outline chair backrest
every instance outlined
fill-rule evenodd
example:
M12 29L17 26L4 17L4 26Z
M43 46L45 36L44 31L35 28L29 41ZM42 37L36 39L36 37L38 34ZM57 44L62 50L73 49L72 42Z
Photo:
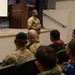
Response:
M16 68L15 64L10 64L12 65L3 66L5 67L0 67L0 75L16 75Z
M66 50L62 50L58 52L57 52L58 64L63 64L61 63L66 62L70 59L69 58L66 54Z
M37 75L35 74L39 73L38 69L37 69L35 64L35 60L31 60L31 61L26 62L20 65L18 65L17 71L17 75Z

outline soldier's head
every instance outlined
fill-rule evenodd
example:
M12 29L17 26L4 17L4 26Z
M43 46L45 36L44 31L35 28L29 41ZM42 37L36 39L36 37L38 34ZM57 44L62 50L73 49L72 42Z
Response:
M67 56L68 55L70 59L72 58L73 59L74 58L75 59L75 39L74 39L70 41L68 45L66 51ZM74 60L74 61L75 61L75 60Z
M27 43L27 37L25 33L23 32L19 32L16 36L15 40L14 41L15 45L18 47L25 47L25 46Z
M38 15L38 13L36 9L35 9L31 11L32 16L37 17Z
M37 50L36 54L35 55L36 59L35 63L39 71L42 71L54 68L56 66L57 60L57 55L54 49L49 46L40 46Z
M50 33L50 38L52 42L54 42L58 40L60 40L60 32L57 30L52 30Z
M35 30L32 29L28 31L27 36L29 41L32 42L35 40L36 41L37 40L39 36Z
M72 33L72 38L75 38L75 28Z

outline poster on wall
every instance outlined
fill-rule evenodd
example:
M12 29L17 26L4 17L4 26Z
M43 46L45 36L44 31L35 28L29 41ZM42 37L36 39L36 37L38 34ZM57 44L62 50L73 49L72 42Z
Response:
M7 17L8 15L8 0L0 0L0 17Z

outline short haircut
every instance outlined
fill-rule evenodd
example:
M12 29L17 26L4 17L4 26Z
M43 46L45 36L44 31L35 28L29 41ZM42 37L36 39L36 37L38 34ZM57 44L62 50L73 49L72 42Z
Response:
M16 36L16 39L15 39L18 44L22 46L24 46L26 43L27 39L27 35L23 32L19 32Z
M33 14L36 9L33 9L31 12L31 16Z
M47 69L51 69L55 67L56 66L57 56L56 52L55 51L52 47L48 46L40 46L37 50L37 51L35 55L36 59L41 65Z
M70 51L73 57L75 58L75 39L74 39L70 41L68 45L68 48L70 48Z
M50 33L50 35L53 39L58 40L60 39L60 32L57 30L52 30Z
M73 34L75 34L75 29L73 29Z

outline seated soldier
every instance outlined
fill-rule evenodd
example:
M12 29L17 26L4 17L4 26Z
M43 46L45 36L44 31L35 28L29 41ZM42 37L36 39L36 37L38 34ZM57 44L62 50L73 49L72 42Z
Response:
M16 46L16 50L12 53L8 55L7 55L3 61L1 66L10 65L8 64L18 63L16 64L27 61L34 59L34 57L31 51L26 48L25 46L27 43L27 37L25 33L21 32L17 34L15 39L14 42Z
M38 69L41 73L37 74L40 75L64 75L62 72L61 67L59 65L55 65L57 64L57 54L55 50L49 46L40 46L37 51L35 55L36 59L35 63Z
M39 40L38 37L39 37L36 31L34 30L29 30L27 34L29 42L29 45L26 47L35 55L36 52L39 46L43 45L42 44Z
M66 53L70 59L70 61L68 65L63 68L62 72L66 75L75 75L75 39L74 39L70 41L66 50Z
M57 53L59 51L65 49L65 44L64 43L60 38L60 32L57 30L52 30L50 33L50 38L53 43L54 44L50 44L51 47L55 49L53 50L56 50Z

